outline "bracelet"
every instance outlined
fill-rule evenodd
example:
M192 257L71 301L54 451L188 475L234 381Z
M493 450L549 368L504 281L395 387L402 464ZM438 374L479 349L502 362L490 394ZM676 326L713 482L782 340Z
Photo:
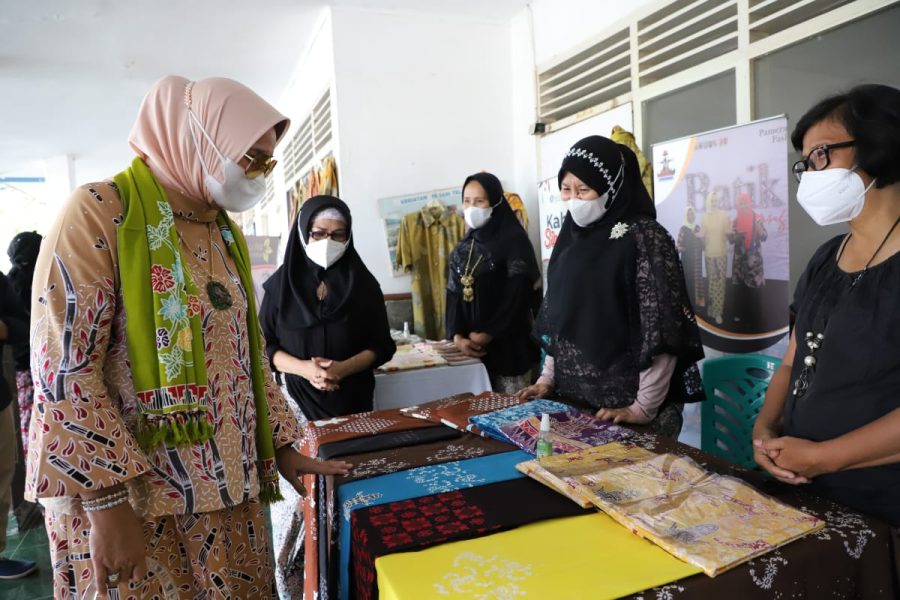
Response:
M87 512L95 511L113 507L128 501L128 489L122 489L110 494L96 498L90 499L82 500L82 508Z
M100 511L112 508L124 504L128 502L128 498L127 495L110 500L106 500L104 497L104 503L100 504L82 505L83 510L88 513Z

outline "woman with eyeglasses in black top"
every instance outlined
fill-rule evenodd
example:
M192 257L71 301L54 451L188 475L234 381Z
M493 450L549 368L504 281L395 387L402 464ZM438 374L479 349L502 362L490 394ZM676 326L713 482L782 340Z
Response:
M753 433L755 461L782 482L809 485L814 492L900 527L900 270L900 90L882 85L863 85L819 102L800 119L792 135L793 146L803 154L793 169L800 182L797 200L819 226L849 222L849 233L832 238L817 250L797 283L793 307L797 320L784 359L771 381Z
M378 283L363 263L353 245L351 215L346 203L332 196L315 196L304 203L289 236L284 263L264 285L265 294L260 311L260 321L266 341L267 354L274 370L284 376L286 387L307 419L316 420L373 410L374 369L390 359L396 348L390 334L383 294Z

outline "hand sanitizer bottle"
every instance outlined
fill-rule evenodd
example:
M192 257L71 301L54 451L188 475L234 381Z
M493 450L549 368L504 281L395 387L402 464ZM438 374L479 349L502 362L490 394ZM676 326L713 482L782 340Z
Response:
M536 458L540 459L549 456L553 455L553 447L550 432L550 418L548 413L542 413L539 435L536 442Z

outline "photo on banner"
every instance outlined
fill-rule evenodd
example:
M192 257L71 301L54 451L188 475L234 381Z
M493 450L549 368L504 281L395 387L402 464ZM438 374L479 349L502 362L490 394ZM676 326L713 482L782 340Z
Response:
M687 290L696 313L704 345L720 352L731 353L763 352L780 356L785 346L789 325L789 247L787 145L787 119L781 116L653 145L654 193L658 220L675 239L683 265Z
M436 201L441 203L455 213L461 205L462 188L458 187L453 187L411 194L378 199L379 213L384 223L391 267L393 276L397 277L407 274L396 268L396 253L401 223L405 215L420 210L429 202Z

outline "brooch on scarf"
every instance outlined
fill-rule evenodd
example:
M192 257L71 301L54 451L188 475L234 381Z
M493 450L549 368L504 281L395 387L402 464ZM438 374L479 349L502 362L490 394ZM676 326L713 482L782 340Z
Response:
M623 237L629 231L629 227L626 223L618 222L612 228L610 235L610 239L619 239Z

